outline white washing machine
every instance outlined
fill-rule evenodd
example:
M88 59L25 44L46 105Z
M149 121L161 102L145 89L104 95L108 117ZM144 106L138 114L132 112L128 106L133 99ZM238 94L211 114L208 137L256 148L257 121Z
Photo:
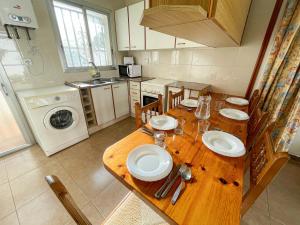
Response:
M89 137L81 101L79 91L78 89L66 86L55 87L29 90L17 92L18 97L25 114L31 127L37 142L44 151L47 156L51 155L69 146L79 142Z

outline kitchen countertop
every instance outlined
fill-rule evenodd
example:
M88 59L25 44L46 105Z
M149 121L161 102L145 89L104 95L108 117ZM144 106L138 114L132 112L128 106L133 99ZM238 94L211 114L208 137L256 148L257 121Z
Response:
M186 89L198 91L200 91L207 88L211 88L211 85L207 84L193 82L177 81L167 85L168 87L172 87L179 88L184 87Z
M89 81L76 81L70 82L66 81L65 84L65 85L81 89L90 88L92 88L102 86L110 85L118 83L130 81L141 82L153 79L155 78L149 77L139 77L135 78L115 77L117 78L116 80L108 81L104 83L99 84L87 83L85 83ZM111 79L109 78L101 78L104 79ZM93 80L98 80L96 79L95 79Z

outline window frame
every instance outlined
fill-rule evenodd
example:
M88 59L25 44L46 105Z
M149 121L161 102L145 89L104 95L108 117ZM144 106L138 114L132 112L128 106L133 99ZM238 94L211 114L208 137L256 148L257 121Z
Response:
M63 46L61 37L58 25L54 8L54 4L53 1L57 1L72 6L80 8L83 10L84 22L86 29L87 33L87 37L89 49L89 53L91 57L92 61L94 61L94 57L92 51L92 47L90 34L87 17L87 10L93 11L107 16L108 22L108 27L111 51L112 65L104 66L96 66L101 71L116 70L115 47L113 41L114 37L112 33L112 11L107 9L102 8L100 9L92 6L80 4L79 2L67 0L48 0L48 9L53 27L54 31L60 59L63 67L63 71L68 73L75 72L85 72L89 70L92 66L80 67L68 67L65 52Z

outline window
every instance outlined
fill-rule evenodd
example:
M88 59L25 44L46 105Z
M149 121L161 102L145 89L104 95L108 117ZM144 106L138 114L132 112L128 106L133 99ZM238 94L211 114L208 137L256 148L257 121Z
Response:
M89 67L90 60L94 62L97 67L108 67L113 65L111 45L109 25L109 15L106 13L96 11L80 6L59 1L53 1L54 12L58 28L61 43L61 47L63 51L62 57L64 62L65 69L80 69Z

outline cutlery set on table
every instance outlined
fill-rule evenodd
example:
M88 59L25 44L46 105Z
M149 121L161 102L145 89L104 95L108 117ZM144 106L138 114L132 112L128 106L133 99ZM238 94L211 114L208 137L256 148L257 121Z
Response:
M184 160L180 161L185 163L182 163L176 165L166 147L165 140L165 132L175 131L180 125L177 119L171 116L166 116L170 113L166 115L153 116L150 120L149 125L153 129L143 126L140 131L154 138L155 144L147 144L141 145L132 150L128 155L126 164L130 174L137 179L147 182L153 182L165 179L163 184L154 194L155 198L158 199L165 198L176 183L178 185L171 199L171 203L174 205L180 196L186 185L186 182L192 178L192 169L186 165ZM245 147L241 140L233 135L219 130L214 130L212 131L205 131L202 135L202 143L210 150L221 155L229 157L239 157L245 155ZM247 120L249 117L247 113L239 110L226 108L218 110L220 114L225 117L236 120ZM189 99L181 101L181 105L189 112L198 107L194 115L197 117L196 113L199 107L199 103L195 100ZM231 104L243 105L248 104L244 99L234 98L228 98L225 100ZM209 118L209 112L205 112L208 117Z

